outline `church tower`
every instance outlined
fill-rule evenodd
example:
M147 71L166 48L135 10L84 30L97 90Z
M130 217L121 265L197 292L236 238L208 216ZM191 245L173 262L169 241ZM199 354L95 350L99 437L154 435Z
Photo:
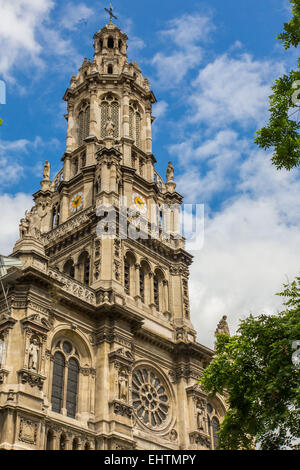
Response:
M217 431L226 409L222 397L208 398L197 383L214 352L196 342L196 334L190 319L188 280L192 256L185 251L185 241L180 235L178 212L183 198L176 190L173 165L169 162L166 181L155 171L156 160L152 152L152 106L156 99L137 63L127 61L127 35L111 22L94 35L94 56L92 61L85 59L77 75L72 77L63 99L68 103L66 148L59 173L50 179L50 164L46 161L41 188L33 194L34 206L20 222L20 238L15 245L9 267L4 258L2 279L6 295L1 292L0 305L0 449L114 450L121 449L214 449L217 444Z

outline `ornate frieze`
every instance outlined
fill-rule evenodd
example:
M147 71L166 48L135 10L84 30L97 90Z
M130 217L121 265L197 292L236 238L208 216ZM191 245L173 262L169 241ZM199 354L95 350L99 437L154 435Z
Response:
M88 288L81 283L62 274L57 270L53 268L48 268L48 275L52 278L61 283L61 287L63 291L65 291L74 296L92 305L96 305L96 296L93 290Z
M128 418L131 418L133 413L133 409L131 405L120 400L114 400L112 403L114 411L115 414L118 415L124 416Z
M208 449L212 448L211 447L211 442L210 438L206 435L198 431L193 431L195 432L190 433L189 437L190 439L190 443L193 445L195 445L207 448Z

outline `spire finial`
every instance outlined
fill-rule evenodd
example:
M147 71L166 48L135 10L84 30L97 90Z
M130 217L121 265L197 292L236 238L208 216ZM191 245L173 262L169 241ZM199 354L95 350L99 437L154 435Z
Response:
M117 18L113 13L113 8L111 3L110 5L110 9L105 8L106 12L108 12L108 13L110 16L110 23L108 24L113 24L112 22L112 18L118 19Z

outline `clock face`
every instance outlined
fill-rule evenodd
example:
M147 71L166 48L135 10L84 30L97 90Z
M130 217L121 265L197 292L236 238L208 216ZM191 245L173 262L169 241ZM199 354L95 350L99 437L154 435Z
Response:
M73 196L70 203L70 211L73 213L75 213L81 209L82 209L84 200L84 196L82 192L79 192Z
M145 198L141 195L137 193L134 193L132 197L132 201L136 209L141 213L145 214L147 211L147 206Z

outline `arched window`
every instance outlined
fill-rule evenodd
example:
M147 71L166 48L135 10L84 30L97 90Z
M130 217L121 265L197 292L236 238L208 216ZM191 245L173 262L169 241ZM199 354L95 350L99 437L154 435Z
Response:
M113 74L113 67L110 63L107 68L107 73L109 74Z
M89 451L90 449L90 443L88 442L86 442L84 448L85 451Z
M63 354L57 351L54 356L53 376L52 383L52 395L51 399L52 407L52 411L60 413L62 408L63 402L64 380L65 360Z
M145 302L145 274L143 270L141 268L140 270L139 276L140 288L140 294L141 300L144 304Z
M220 428L219 424L219 420L215 417L213 417L212 420L212 425L213 439L214 449L217 449L219 442L219 437L218 432Z
M167 294L165 291L165 284L167 287L167 283L166 281L163 273L160 269L156 269L154 275L153 281L154 297L154 303L158 311L166 311L168 308L168 303Z
M120 39L118 42L118 47L121 52L122 49L122 42Z
M119 130L120 126L119 122L120 108L118 99L109 92L102 100L101 105L101 137L104 138L107 136L107 127L108 121L112 121L114 128L113 132L113 136L116 140L119 136Z
M72 163L72 170L73 176L76 176L78 172L79 166L78 161L78 157L74 157L76 158L73 158Z
M101 38L99 41L99 48L101 52L103 48L103 41Z
M108 48L112 49L113 47L114 49L114 41L113 37L109 37L107 43Z
M59 444L59 450L66 450L66 436L63 434L61 434Z
M59 225L60 215L60 205L56 205L53 207L52 214L52 228L54 228L58 226Z
M80 168L84 168L86 165L86 154L87 153L83 152L80 157Z
M49 429L47 433L46 444L46 450L53 450L53 432L50 430Z
M151 301L150 296L150 274L151 270L149 265L147 261L143 260L141 263L140 268L140 292L141 300L145 305L149 305Z
M81 110L78 116L78 144L80 147L83 143L84 139L85 139L89 136L90 120L90 107L88 106L83 110Z
M136 295L135 283L136 279L135 274L135 265L136 261L134 255L130 252L126 254L124 261L124 285L125 291L128 295L132 296Z
M52 393L51 397L52 411L57 413L61 413L62 409L66 409L68 417L75 418L77 412L78 392L79 370L79 365L78 361L79 357L77 350L69 340L62 340L57 343L55 349L52 382Z
M79 442L77 438L74 438L72 444L72 448L73 452L74 450L78 450L79 448Z
M75 275L75 269L73 260L68 260L65 264L63 268L63 272L69 276L74 279Z
M80 256L78 260L79 268L79 281L85 283L83 284L89 285L90 279L90 258L88 253L84 251Z
M78 384L79 366L77 360L73 358L69 359L68 368L67 391L66 407L67 409L67 416L75 418L76 414L77 400L78 388Z

